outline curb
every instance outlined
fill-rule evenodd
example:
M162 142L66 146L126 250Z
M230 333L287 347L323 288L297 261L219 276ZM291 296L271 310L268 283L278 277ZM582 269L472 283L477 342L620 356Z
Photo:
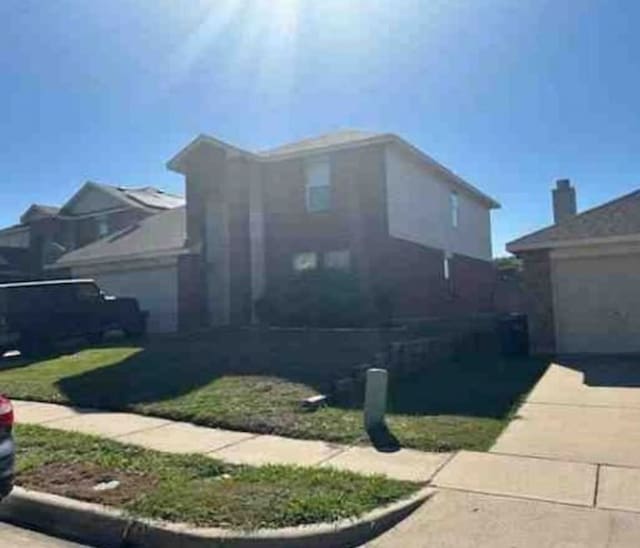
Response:
M200 548L216 546L225 546L237 548L316 547L356 547L386 531L408 516L430 498L436 492L433 488L425 487L410 497L382 508L375 509L356 520L348 519L332 523L247 532L218 528L199 528L184 524L134 518L122 511L65 497L15 487L11 495L0 504L0 519L16 524L30 527L44 532L103 547L118 547L133 546L163 548Z

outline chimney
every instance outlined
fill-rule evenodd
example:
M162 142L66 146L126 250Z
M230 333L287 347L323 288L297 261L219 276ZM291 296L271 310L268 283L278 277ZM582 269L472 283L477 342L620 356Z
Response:
M577 209L576 190L571 184L569 179L560 179L556 181L556 188L552 190L553 200L553 205L554 223L557 224L577 214Z

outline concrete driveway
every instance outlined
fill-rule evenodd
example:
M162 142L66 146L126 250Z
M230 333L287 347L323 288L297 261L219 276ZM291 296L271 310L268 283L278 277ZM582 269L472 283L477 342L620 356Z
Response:
M497 441L491 451L497 453L532 456L578 462L623 466L640 467L640 358L599 358L579 359L561 359L551 366L518 411L518 418L513 421Z
M591 358L561 360L551 365L519 410L517 419L511 422L489 453L459 452L439 471L430 483L439 490L433 498L406 520L368 545L377 548L407 547L474 548L638 548L640 540L640 359Z

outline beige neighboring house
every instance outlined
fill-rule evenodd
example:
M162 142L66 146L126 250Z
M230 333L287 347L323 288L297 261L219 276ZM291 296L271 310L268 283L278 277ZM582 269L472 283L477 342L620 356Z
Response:
M21 216L19 224L0 231L0 282L32 279L78 277L95 278L107 294L137 297L143 309L150 311L149 326L152 331L174 331L176 327L176 306L177 283L174 248L182 248L185 238L184 199L150 186L133 188L86 182L61 208L34 204Z
M176 331L178 326L178 256L185 252L186 227L185 206L180 206L146 218L118 232L63 255L53 266L58 269L69 269L73 277L94 279L105 293L122 297L136 297L143 309L149 312L149 331L157 333Z
M583 213L577 214L575 190L568 180L559 180L553 194L555 224L509 243L506 249L523 259L532 352L538 353L640 353L640 191L636 191Z
M0 230L0 253L6 259L12 260L19 250L23 251L20 257L27 256L20 266L23 272L15 274L21 279L36 279L42 277L44 269L64 253L77 249L108 235L128 227L148 217L169 209L184 205L184 199L149 186L136 188L109 185L88 181L61 207L33 204L21 215L19 224Z

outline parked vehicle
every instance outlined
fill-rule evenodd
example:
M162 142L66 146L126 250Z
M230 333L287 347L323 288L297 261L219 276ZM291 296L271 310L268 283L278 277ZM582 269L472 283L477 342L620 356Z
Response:
M131 337L143 335L146 331L147 313L140 310L137 300L133 298L117 298L104 295L93 280L89 279L61 280L0 284L0 357L5 351L18 348L24 356L40 355L51 351L56 342L66 339L81 337L88 339L92 343L99 342L107 330L119 329Z
M15 452L15 446L12 433L14 418L12 402L4 396L0 396L0 500L8 495L11 491L13 487Z

